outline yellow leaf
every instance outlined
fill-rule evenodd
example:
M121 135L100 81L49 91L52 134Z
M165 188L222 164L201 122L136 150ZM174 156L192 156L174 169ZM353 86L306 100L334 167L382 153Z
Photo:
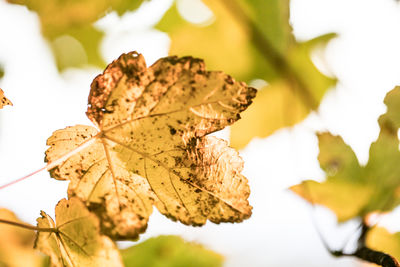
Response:
M400 232L395 233L391 233L383 227L372 227L368 232L366 239L366 245L370 248L379 251L383 252L392 256L399 261L400 259Z
M231 142L233 147L242 148L248 144L254 136L261 137L267 137L279 129L288 126L292 126L306 117L310 110L303 104L298 95L287 82L281 81L283 82L277 82L260 90L252 105L242 114L243 119L239 121L231 127Z
M228 147L225 141L204 135L224 128L240 118L239 113L248 107L255 95L255 90L221 72L207 72L202 60L189 57L180 58L174 57L162 58L147 69L143 56L134 52L123 55L108 66L106 70L93 81L89 98L88 117L98 128L79 125L56 131L46 142L50 147L46 153L46 160L50 165L75 149L79 149L64 162L51 170L52 177L62 180L71 180L68 192L69 196L78 196L101 218L103 231L114 238L134 238L145 229L153 204L166 216L190 225L203 225L207 219L214 222L239 222L251 216L251 207L247 201L249 190L246 179L241 173L244 164L236 151Z
M0 104L0 108L1 110L4 106L8 105L12 105L11 101L7 99L4 95L4 91L3 93L2 89L0 89L0 100L1 98Z
M85 266L91 266L95 267L102 266L112 266L114 267L123 266L121 258L118 250L114 243L107 237L100 234L99 220L94 214L90 213L82 202L76 198L72 198L68 200L64 199L57 204L55 212L56 218L56 223L45 212L41 212L41 217L37 219L38 227L43 228L51 228L55 230L54 232L44 232L38 231L37 238L35 245L42 252L50 256L52 266L64 266L68 267Z
M36 0L7 0L7 2L15 4L24 5L29 9L37 13L39 17L43 34L49 41L58 65L59 71L69 67L83 67L89 64L101 67L104 67L105 64L100 54L99 46L103 33L93 27L93 23L111 11L116 11L120 16L127 11L136 9L144 0L110 0L106 1L102 0L58 1Z
M41 267L44 260L42 256L36 251L33 248L35 237L34 232L14 226L6 224L0 223L0 266L15 267ZM0 208L0 219L9 221L13 222L22 223L12 212L4 208Z

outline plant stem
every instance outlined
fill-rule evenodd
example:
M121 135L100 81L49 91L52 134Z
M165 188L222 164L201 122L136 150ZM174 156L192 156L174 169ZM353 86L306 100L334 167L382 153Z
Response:
M243 10L237 2L237 0L221 0L225 7L239 23L247 34L252 37L254 45L267 61L272 64L279 73L289 79L292 85L300 91L300 95L302 100L306 106L312 109L316 109L318 106L317 100L312 95L309 89L301 78L293 69L285 57L278 51L274 47L254 22ZM292 87L293 90L296 90Z
M0 223L8 224L14 226L23 228L40 232L54 232L54 233L58 232L58 229L56 228L42 228L27 224L23 223L21 223L13 221L9 221L4 219L0 219Z

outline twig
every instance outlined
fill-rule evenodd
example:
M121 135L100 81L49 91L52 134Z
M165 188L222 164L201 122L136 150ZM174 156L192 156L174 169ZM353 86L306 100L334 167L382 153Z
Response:
M3 220L5 219L0 219L0 223L2 223L14 226L23 228L40 232L52 232L57 233L58 231L58 229L56 228L42 228L27 224L17 222L13 221Z
M312 109L316 109L318 106L317 100L312 96L310 90L304 83L304 82L297 74L293 69L284 56L282 56L280 52L276 50L269 40L265 38L262 32L254 22L251 18L250 19L237 2L236 0L221 0L227 10L231 12L234 18L238 20L240 24L248 35L252 36L254 44L258 51L262 54L264 58L274 66L276 70L289 79L291 83L295 85L300 91L300 95L305 105Z

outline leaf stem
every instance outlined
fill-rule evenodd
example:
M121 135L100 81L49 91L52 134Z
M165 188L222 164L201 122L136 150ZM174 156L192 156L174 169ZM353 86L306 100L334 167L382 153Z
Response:
M42 228L27 224L23 223L21 223L13 221L9 221L4 219L0 219L0 223L2 223L18 227L23 228L40 232L54 232L54 233L58 232L58 229L56 228Z
M0 186L0 190L1 190L15 184L24 180L44 170L50 170L69 158L69 157L82 150L94 142L100 135L100 133L96 134L98 135L93 136L75 148L71 151L65 154L59 158L53 161L49 162L43 167L24 176L15 180Z
M221 0L226 9L230 11L230 12L248 34L252 37L254 45L256 48L268 62L272 64L278 71L280 73L290 80L290 81L295 87L299 89L301 98L307 107L315 110L318 106L317 100L312 96L311 91L301 78L292 67L285 57L278 51L274 47L270 41L266 38L262 32L250 17L246 13L236 0Z

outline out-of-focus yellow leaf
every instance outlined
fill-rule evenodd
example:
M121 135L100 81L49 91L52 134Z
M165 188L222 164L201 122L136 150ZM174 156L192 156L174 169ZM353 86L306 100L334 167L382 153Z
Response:
M126 267L140 267L144 266L149 267L219 267L223 265L223 256L205 248L201 245L194 243L185 242L183 239L177 236L158 236L160 237L151 238L141 243L121 251L124 263Z
M100 234L99 220L94 214L90 213L82 202L77 198L72 198L68 200L64 199L57 204L55 211L56 224L49 215L42 211L41 217L37 219L38 227L43 228L52 228L56 230L55 232L44 232L38 231L35 245L37 249L50 256L52 266L62 267L91 266L95 267L102 266L123 266L119 252L115 244L106 236Z
M369 248L386 253L397 259L399 262L400 258L400 232L395 233L391 233L384 228L380 227L372 227L368 232L366 239L366 244Z
M306 181L302 184L294 186L291 189L300 196L313 203L321 204L333 210L337 216L339 221L344 221L356 217L364 217L369 213L375 211L389 211L396 207L400 202L400 159L399 142L397 134L400 123L399 119L400 105L400 86L389 92L385 98L385 103L388 107L387 112L379 118L379 122L381 129L378 139L371 145L370 150L369 159L366 166L360 166L354 153L349 146L346 145L340 137L334 136L328 133L318 135L320 150L319 159L321 167L327 174L327 181L320 183L312 181Z
M6 224L0 223L0 266L11 267L40 267L44 261L44 259L33 247L35 238L35 234L33 231L29 230ZM15 215L14 213L4 208L0 208L0 219L20 223L22 223Z
M4 106L8 105L12 105L11 101L4 96L4 91L3 93L2 89L0 89L0 100L1 98L0 104L0 108L1 110Z
M133 52L122 56L108 66L106 70L93 81L89 98L88 117L97 127L79 125L56 131L46 142L50 147L46 153L46 160L51 164L78 147L83 147L64 162L51 170L52 177L62 180L70 180L68 196L79 196L101 219L103 232L117 239L136 238L146 227L148 218L152 211L153 204L166 216L190 225L203 225L207 219L214 222L239 222L251 216L251 207L247 200L250 191L245 177L241 174L243 162L234 149L228 147L226 141L205 135L230 125L240 118L240 112L245 110L255 96L256 90L236 81L224 73L206 71L202 60L189 57L180 58L174 57L161 58L148 69L142 55Z
M62 70L69 67L81 67L89 65L104 67L105 64L99 52L99 46L103 33L93 27L93 23L111 11L116 11L120 16L127 11L133 10L140 6L143 0L92 0L70 1L25 0L6 0L10 3L24 5L29 9L37 13L41 23L42 32L44 36L49 42L54 54L58 68Z
M242 148L254 137L266 137L278 129L286 126L290 126L304 119L311 110L317 109L321 100L327 89L335 84L336 80L321 74L311 61L310 54L317 47L324 46L335 34L324 35L303 43L296 42L292 34L292 30L289 24L289 0L261 0L251 1L243 0L232 2L225 0L212 1L203 0L214 14L214 20L201 25L189 23L181 17L175 3L156 27L168 33L171 38L170 54L198 56L204 58L211 69L224 69L240 80L264 79L271 85L262 89L259 97L258 104L243 113L243 119L231 129L231 145L238 148ZM289 97L287 101L281 98ZM292 102L296 102L293 109ZM277 102L280 104L270 104Z
M272 134L276 130L288 126L292 126L306 117L310 111L300 100L298 95L285 80L280 82L277 82L260 90L252 105L247 110L243 112L241 120L231 127L231 142L234 147L243 148L249 143L254 136L262 137L266 137Z

